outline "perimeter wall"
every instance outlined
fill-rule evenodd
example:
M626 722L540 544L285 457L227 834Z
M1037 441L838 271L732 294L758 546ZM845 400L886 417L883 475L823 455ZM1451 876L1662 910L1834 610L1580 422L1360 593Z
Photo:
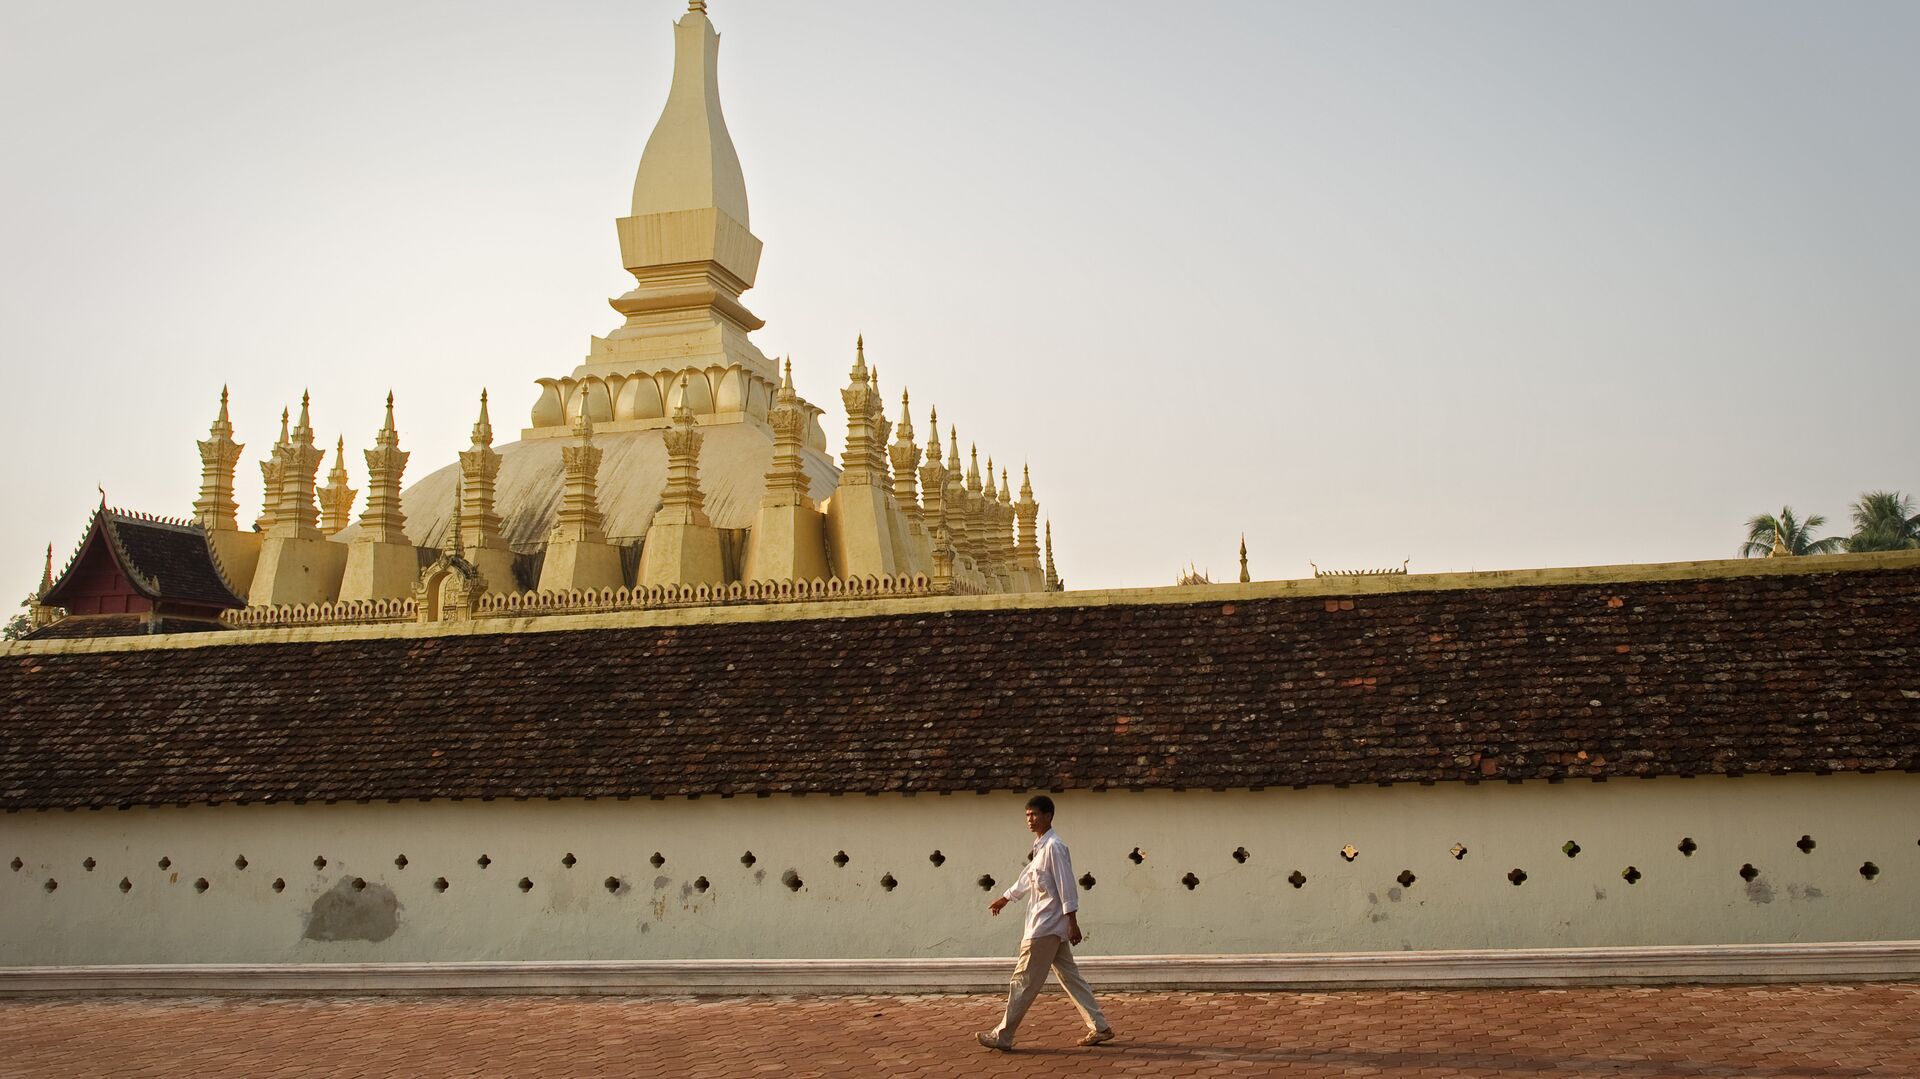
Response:
M1028 846L1018 794L267 805L9 813L0 817L0 966L151 963L268 963L685 958L929 957L1010 954L1021 931L1018 908L993 920L985 906L1018 872ZM1072 848L1090 954L1228 953L1920 939L1920 775L1855 774L1230 791L1060 793L1059 832Z

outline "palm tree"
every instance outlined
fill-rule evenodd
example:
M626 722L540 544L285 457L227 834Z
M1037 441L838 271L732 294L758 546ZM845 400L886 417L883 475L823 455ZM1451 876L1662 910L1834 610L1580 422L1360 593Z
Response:
M1847 541L1847 550L1856 552L1905 550L1920 548L1920 513L1916 513L1915 502L1911 496L1896 491L1871 491L1863 494L1850 509L1855 532Z
M1789 506L1783 506L1778 515L1766 514L1757 515L1747 521L1748 537L1739 549L1739 557L1764 557L1774 553L1776 536L1789 555L1801 555L1837 553L1844 550L1847 541L1841 537L1813 538L1813 532L1827 524L1823 515L1814 514L1801 521Z

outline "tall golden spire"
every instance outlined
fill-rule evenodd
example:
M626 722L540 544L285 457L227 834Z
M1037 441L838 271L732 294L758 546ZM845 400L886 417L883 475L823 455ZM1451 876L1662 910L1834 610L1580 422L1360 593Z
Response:
M1038 591L1044 580L1038 543L1037 524L1039 505L1033 496L1029 468L1023 464L1023 481L1020 487L1018 502L1013 507L1018 530L1015 548L1015 564L1025 581L1025 587Z
M932 538L937 553L947 526L944 517L944 494L948 475L941 459L937 408L932 408L929 414L930 437L925 450L924 463L919 469L923 505L922 518Z
M289 430L290 411L283 407L279 436L277 441L271 448L268 459L260 462L263 484L262 508L255 524L255 530L264 533L271 530L280 518L280 489L285 469L286 454L291 445Z
M604 453L592 441L593 423L589 410L582 407L572 429L577 444L562 447L563 465L565 476L562 504L550 540L604 543L601 514L597 501L597 473Z
M237 530L237 504L234 496L235 468L244 446L232 440L233 429L228 412L228 388L223 385L218 413L209 430L209 439L197 443L202 463L202 474L199 495L194 505L194 519L205 531L224 530Z
M775 507L793 505L811 506L810 483L805 471L803 448L809 418L799 399L792 380L792 364L790 357L785 360L782 379L767 419L774 432L774 447L772 461L766 476L766 493L762 504Z
M1048 591L1063 591L1063 583L1059 578L1055 564L1051 534L1050 518L1045 524L1045 583Z
M892 468L894 498L911 529L922 527L922 508L919 500L917 468L920 460L920 448L917 444L910 416L910 395L903 387L900 419L895 428L895 437L888 450Z
M343 531L351 522L352 508L357 492L348 486L349 478L344 459L344 435L337 440L335 461L329 473L327 485L320 490L320 526L323 533L333 535Z
M58 621L62 614L62 609L44 604L44 598L53 587L52 558L52 547L51 542L46 549L42 579L29 604L29 624L34 630Z
M1248 555L1244 533L1240 537L1239 556L1240 568L1239 579L1240 583L1250 583L1250 575L1248 563Z
M491 448L493 433L488 412L487 391L481 392L478 418L472 428L470 447L459 454L462 474L461 505L458 526L461 532L460 541L466 551L473 552L483 549L505 549L507 545L501 532L502 523L495 510L495 485L501 461L500 455ZM489 580L489 585L497 591L508 586L503 582Z
M847 435L842 457L843 468L839 483L843 488L884 482L886 463L883 410L864 355L864 339L862 335L856 339L856 356L849 374L849 382L841 394L847 414Z
M368 471L368 499L360 522L361 536L371 542L408 543L401 497L401 483L410 454L400 448L395 419L393 393L387 394L384 424L375 437L373 449L362 451Z
M277 531L303 538L318 538L318 511L315 500L317 471L325 453L314 442L310 413L310 394L303 392L301 411L283 451L278 504L274 526Z
M687 402L686 378L683 374L679 404L672 417L672 426L662 435L668 455L668 477L660 509L655 516L655 522L675 524L711 525L704 509L704 496L698 483L698 462L703 436L696 424L695 416Z

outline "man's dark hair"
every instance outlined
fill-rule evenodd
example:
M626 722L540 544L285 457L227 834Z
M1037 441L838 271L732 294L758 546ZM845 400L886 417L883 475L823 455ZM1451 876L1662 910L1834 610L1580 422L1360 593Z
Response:
M1055 804L1049 796L1043 794L1034 796L1026 802L1025 807L1038 810L1050 816L1055 813Z

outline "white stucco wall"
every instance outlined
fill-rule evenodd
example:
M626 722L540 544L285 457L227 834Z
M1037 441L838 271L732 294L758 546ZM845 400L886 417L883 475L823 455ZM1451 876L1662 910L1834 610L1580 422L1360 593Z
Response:
M209 807L0 815L0 966L97 963L947 956L1007 954L1020 934L1018 910L990 920L984 906L1018 871L1027 847L1018 794L985 795ZM1213 953L1920 939L1920 775L1846 775L1220 792L1070 793L1056 796L1077 872L1096 877L1082 899L1088 953ZM313 929L382 939L309 940ZM797 892L781 882L790 869L804 882ZM1630 864L1644 875L1631 886L1620 875ZM1699 846L1690 857L1675 849L1684 836ZM984 873L999 882L991 894L976 883Z

